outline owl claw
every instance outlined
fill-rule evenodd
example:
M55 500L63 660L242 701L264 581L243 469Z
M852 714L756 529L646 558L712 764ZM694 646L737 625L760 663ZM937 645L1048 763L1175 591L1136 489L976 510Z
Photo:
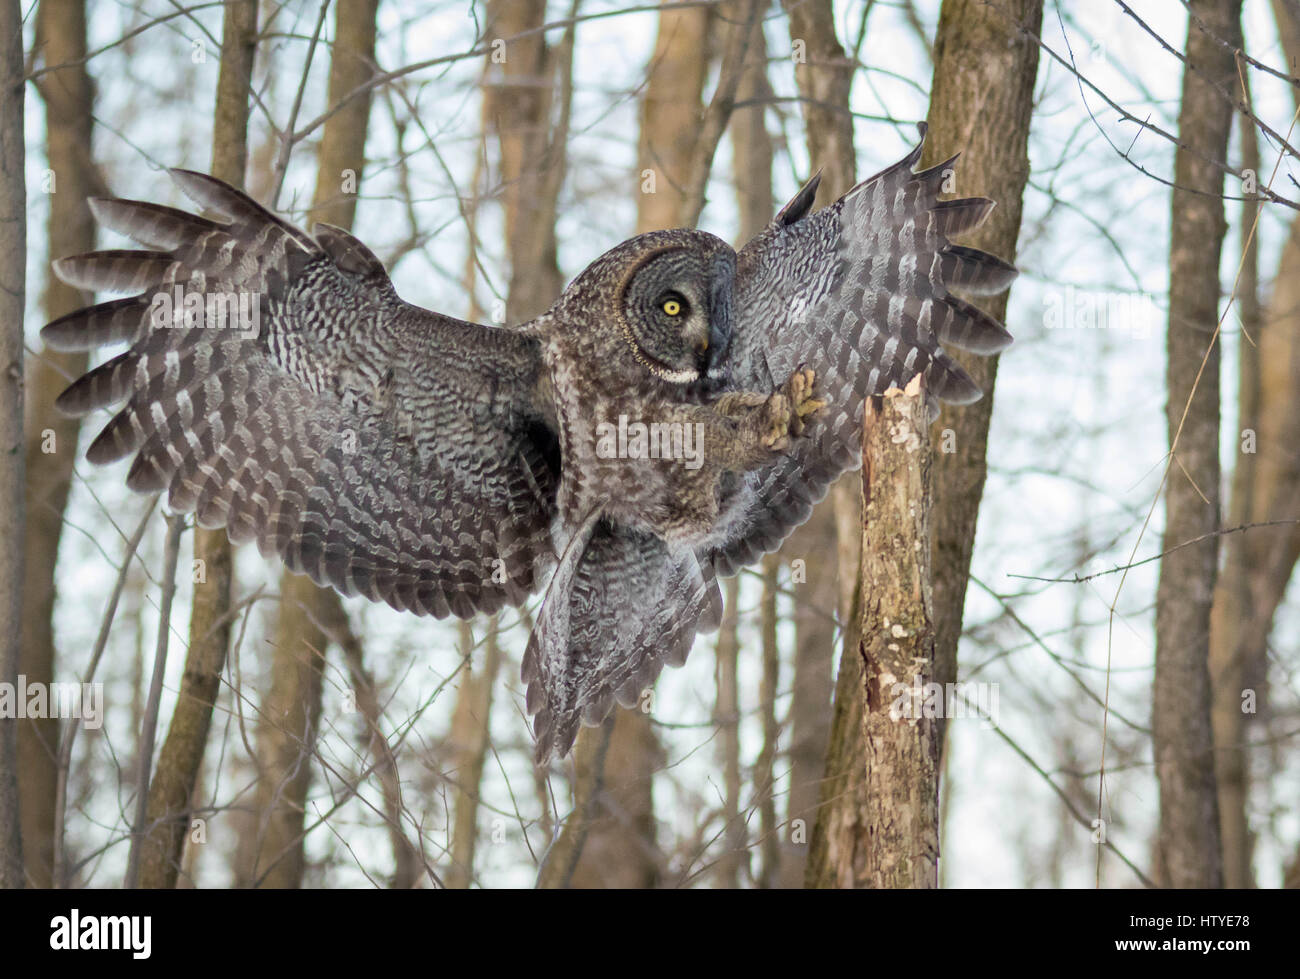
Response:
M765 423L760 435L761 444L775 451L781 451L788 447L792 420L798 417L791 409L791 402L785 394L777 391L767 399L766 406L766 416Z
M785 387L785 393L792 407L788 426L790 434L800 436L806 426L805 420L827 407L827 402L816 397L816 373L805 365L801 365L790 377Z

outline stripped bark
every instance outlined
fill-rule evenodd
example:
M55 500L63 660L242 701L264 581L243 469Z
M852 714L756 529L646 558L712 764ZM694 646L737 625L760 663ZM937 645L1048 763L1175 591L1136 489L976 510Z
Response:
M823 805L812 841L806 881L808 887L873 888L936 887L939 844L938 788L940 765L938 718L908 692L934 682L936 667L930 541L931 454L920 378L904 392L894 390L867 402L864 415L862 489L863 496L862 571L853 604L837 686Z
M866 885L875 888L937 888L939 754L938 719L930 708L944 706L942 694L931 701L935 671L935 637L933 629L929 534L931 449L922 382L918 375L904 392L893 390L865 405L862 476L864 515L861 622L858 654L862 663L865 705L862 720L866 753Z

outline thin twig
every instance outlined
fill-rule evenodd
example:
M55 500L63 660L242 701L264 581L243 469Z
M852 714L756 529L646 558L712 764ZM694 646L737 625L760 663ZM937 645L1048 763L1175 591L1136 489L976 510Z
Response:
M165 673L170 627L170 613L175 591L175 577L181 536L186 521L181 514L167 516L167 533L164 546L165 565L154 666L138 752L138 771L136 789L136 809L126 876L124 886L129 889L135 888L138 882L142 843L145 837L149 786L152 758Z

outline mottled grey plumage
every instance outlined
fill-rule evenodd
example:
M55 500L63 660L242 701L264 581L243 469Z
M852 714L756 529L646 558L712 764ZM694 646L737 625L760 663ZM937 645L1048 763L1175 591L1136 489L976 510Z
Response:
M993 205L986 200L937 201L946 167L913 174L919 146L908 157L814 214L815 179L740 253L706 232L679 230L637 236L593 262L542 317L516 328L490 328L449 318L401 302L376 257L354 237L324 225L310 238L210 176L173 170L184 191L212 215L206 218L141 202L95 201L98 220L156 251L95 253L60 261L62 278L83 288L137 294L55 320L42 333L50 346L80 350L124 340L130 348L72 384L58 403L75 414L126 402L88 451L95 463L136 455L126 480L138 491L168 490L170 504L286 560L318 582L423 614L466 616L522 602L551 577L522 666L540 759L569 750L580 723L598 724L616 702L632 705L666 664L683 663L697 632L716 628L722 613L717 580L778 546L843 470L858 466L861 402L923 371L932 398L965 404L980 393L939 342L989 354L1011 342L1003 326L948 292L1000 292L1016 274L1011 265L948 240L979 225ZM179 319L158 318L158 295L252 297L258 320L237 331Z

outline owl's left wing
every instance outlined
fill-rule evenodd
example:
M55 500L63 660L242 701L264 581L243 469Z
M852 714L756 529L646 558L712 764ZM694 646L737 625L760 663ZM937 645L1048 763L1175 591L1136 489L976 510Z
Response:
M536 341L516 332L457 320L401 302L380 262L361 242L339 229L318 225L315 238L295 229L232 187L200 173L172 171L184 191L213 216L203 217L144 202L104 200L91 203L100 222L131 237L151 250L98 252L61 260L55 270L74 286L128 296L75 312L45 326L42 336L54 348L87 350L125 340L127 349L74 382L56 403L71 414L115 407L116 414L87 450L91 462L104 463L134 455L126 483L140 492L167 490L172 508L196 513L200 525L227 528L232 541L250 540L323 585L423 614L468 616L524 601L554 560L550 537L560 465L557 438L536 398L542 362Z
M788 533L805 521L836 476L860 465L860 430L864 398L907 383L917 373L925 374L932 416L941 400L961 405L979 399L981 391L941 344L947 344L980 354L994 354L1012 342L1005 326L950 291L992 295L1005 290L1017 273L1013 266L984 252L952 244L950 238L978 228L993 208L993 202L983 198L938 200L955 159L915 173L926 131L921 127L922 142L904 159L855 187L832 205L810 214L817 179L811 180L766 229L739 252L735 293L737 312L729 354L731 389L772 391L802 364L815 369L821 395L830 405L788 452L761 469L727 479L723 487L718 531L708 550L723 576L777 548Z

